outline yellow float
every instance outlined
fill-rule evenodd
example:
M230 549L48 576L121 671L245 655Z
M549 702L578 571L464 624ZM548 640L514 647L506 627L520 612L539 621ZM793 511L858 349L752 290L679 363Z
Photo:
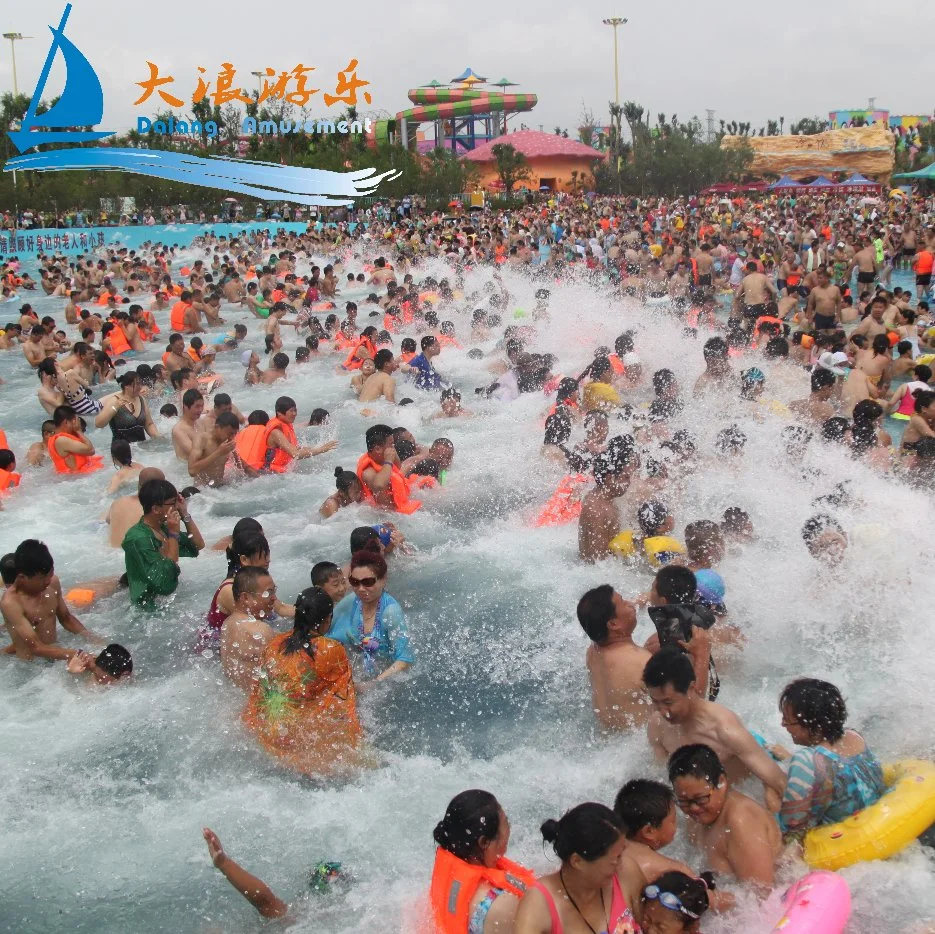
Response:
M914 840L935 822L935 763L918 760L906 760L884 767L884 779L889 790L878 802L840 822L812 830L804 837L804 857L810 868L835 871L859 862L889 858Z

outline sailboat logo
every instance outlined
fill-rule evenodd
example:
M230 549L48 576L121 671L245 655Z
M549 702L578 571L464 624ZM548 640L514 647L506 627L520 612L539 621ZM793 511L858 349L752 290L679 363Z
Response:
M80 142L101 139L113 135L113 131L50 130L47 127L95 126L102 120L104 109L103 91L99 78L87 58L63 33L72 7L69 2L65 9L58 27L48 27L53 35L53 41L46 58L34 93L22 122L22 129L7 134L21 153L44 143L59 142ZM42 96L57 51L61 51L65 61L67 77L63 93L53 107L41 115L37 115L36 110ZM39 128L39 132L32 132L33 128Z
M58 27L49 26L54 37L20 130L7 133L21 155L6 161L3 172L34 170L50 171L115 169L200 186L214 188L259 198L318 206L345 206L353 204L353 198L374 194L380 182L398 177L400 172L393 170L377 174L373 168L343 173L226 157L204 157L168 150L82 146L34 152L26 152L45 143L84 143L112 136L116 131L60 129L64 127L97 126L103 117L104 105L102 85L87 57L63 34L73 4L67 3ZM36 114L57 51L62 53L67 71L65 87L56 104L43 114Z

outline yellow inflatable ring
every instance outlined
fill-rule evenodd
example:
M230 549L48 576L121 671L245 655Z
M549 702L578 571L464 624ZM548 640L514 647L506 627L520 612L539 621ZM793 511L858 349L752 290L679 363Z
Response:
M878 802L841 822L817 828L807 833L804 840L804 857L810 868L835 871L859 862L889 858L913 841L935 822L935 763L918 760L905 760L884 767L884 778L889 790Z

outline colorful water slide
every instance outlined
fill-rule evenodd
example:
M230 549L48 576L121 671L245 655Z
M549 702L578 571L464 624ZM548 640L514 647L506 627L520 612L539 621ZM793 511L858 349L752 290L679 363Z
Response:
M536 94L504 94L496 92L455 88L426 88L410 89L407 96L416 106L400 112L395 116L397 120L414 124L495 112L513 113L531 111L539 101Z

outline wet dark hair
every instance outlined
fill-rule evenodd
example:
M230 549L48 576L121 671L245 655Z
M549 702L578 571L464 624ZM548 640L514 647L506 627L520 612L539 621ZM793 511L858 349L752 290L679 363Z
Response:
M16 573L14 554L9 553L4 555L0 559L0 578L4 586L8 587L12 585L16 578Z
M637 517L641 532L647 537L656 535L669 517L668 508L662 503L658 501L649 501L640 505L637 512Z
M803 540L810 550L823 533L830 531L844 535L844 529L836 520L826 513L820 513L811 517L804 523L801 533Z
M671 684L676 692L682 694L687 694L689 689L696 679L691 659L683 650L672 647L662 649L653 655L644 668L643 675L643 681L647 688L663 688L667 685Z
M380 542L379 535L373 527L370 526L356 527L351 533L350 538L350 550L352 554L365 550L374 550L379 553L380 549Z
M839 741L844 735L847 712L845 701L839 689L831 683L821 680L809 678L801 678L792 682L785 687L780 697L779 704L781 713L783 708L788 705L798 723L823 742L833 743Z
M336 489L341 492L347 493L353 483L359 483L360 482L356 474L345 470L343 468L337 467L334 472Z
M131 466L132 462L132 450L128 441L120 439L114 439L111 445L111 458L122 466L127 467Z
M462 860L478 856L481 839L492 840L499 834L501 808L494 795L486 791L474 789L462 792L454 797L449 803L444 816L434 829L432 837L438 846Z
M320 587L336 574L340 574L341 570L335 563L327 561L323 561L315 564L311 570L311 582L313 586Z
M840 442L844 440L846 433L850 429L850 424L846 418L839 416L833 416L825 421L821 427L822 438L827 441L832 442Z
M836 378L832 371L817 367L812 371L810 379L811 392L816 392L828 387L834 386L836 382Z
M241 568L240 557L251 557L270 554L270 546L262 530L258 528L247 527L239 531L235 529L231 544L226 550L228 562L227 578L232 578Z
M667 565L658 571L655 578L655 588L657 593L666 600L668 604L688 604L694 602L697 589L696 575L689 568L678 565Z
M120 644L109 644L99 653L94 664L114 679L118 679L125 675L131 674L133 670L133 662L129 651Z
M178 409L173 403L166 403L160 408L159 413L162 417L178 417Z
M679 871L669 871L656 878L651 884L661 892L674 895L686 911L676 913L684 929L688 930L709 908L708 886L701 878L695 879ZM649 900L644 892L651 886L646 886L641 897L643 904Z
M610 584L603 584L586 592L580 599L577 605L577 619L590 640L599 645L605 642L608 637L608 623L615 615L615 609L613 603L614 590Z
M620 817L627 837L631 838L647 825L658 828L667 817L674 804L674 795L669 787L659 782L645 779L635 779L626 783L617 794L614 805L614 811Z
M309 655L314 655L311 644L312 640L318 637L322 624L332 616L334 604L332 598L320 588L314 586L301 592L295 602L295 616L293 630L282 645L282 652L287 655L304 648Z
M667 766L669 780L673 783L679 777L690 776L706 781L713 787L717 786L726 773L718 756L709 746L702 744L689 744L676 749L669 758Z
M685 543L689 559L692 563L697 559L718 560L724 548L723 535L719 525L712 521L703 519L689 523L685 529Z
M54 569L54 561L45 543L32 539L27 539L20 543L13 554L13 567L15 576L22 575L28 577L52 573Z
M438 462L431 458L426 458L413 465L411 472L412 475L432 477L439 480L440 474L440 468Z
M620 838L624 830L620 818L609 808L600 803L588 802L579 805L566 813L557 821L553 819L546 820L540 828L543 839L552 846L557 856L565 863L575 854L588 862L593 862L603 857Z
M746 443L747 438L745 433L735 424L719 431L716 437L715 444L716 449L724 454L734 451L742 451Z
M144 483L137 493L144 515L149 514L155 506L160 505L178 496L178 492L175 486L167 480L161 479L151 479Z
M544 439L543 443L546 445L561 445L566 443L569 439L571 435L571 422L567 415L556 413L551 415L546 419Z
M750 522L750 518L749 513L739 507L734 506L725 509L721 525L723 529L730 531L740 531L743 526Z
M317 408L312 410L309 420L309 425L312 426L322 425L329 420L330 416L329 412L323 408Z
M249 566L247 567L239 568L233 576L232 587L232 593L235 601L239 600L239 597L245 593L252 593L251 588L257 587L260 578L270 576L268 570L264 568L255 566Z
M915 402L914 409L917 414L921 413L923 409L935 402L935 392L923 390L914 393Z
M393 429L383 423L369 427L365 434L365 441L368 452L376 448L385 446L388 440L393 434Z

